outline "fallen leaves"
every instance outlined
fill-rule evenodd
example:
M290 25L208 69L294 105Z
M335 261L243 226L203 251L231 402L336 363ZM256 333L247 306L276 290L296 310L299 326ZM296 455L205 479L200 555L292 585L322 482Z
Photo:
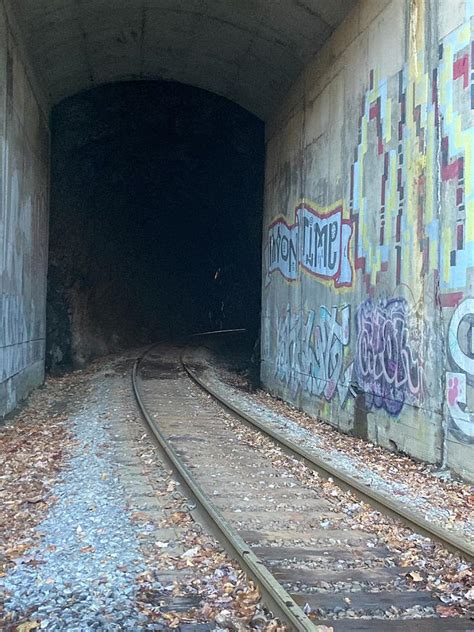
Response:
M1 508L0 529L0 576L4 576L17 559L25 555L42 536L35 528L47 514L50 505L57 501L50 491L64 462L68 449L73 443L67 428L65 409L65 402L85 384L81 374L72 374L64 377L48 379L45 387L32 393L23 409L16 414L8 424L0 427L0 504ZM19 623L15 628L13 622L9 621L9 629L19 632L28 632L39 627L38 621L30 620ZM44 561L25 557L24 562L30 566L40 566ZM0 628L6 625L0 604Z
M422 576L419 572L415 571L413 571L409 573L405 576L413 582L421 582L423 581L423 577Z
M26 408L14 426L0 428L0 464L2 492L2 505L0 525L0 552L3 556L2 571L12 564L15 558L22 554L33 544L37 537L33 530L45 514L52 499L48 498L48 490L62 462L58 457L58 447L67 448L68 436L61 418L40 413L37 409L30 410Z
M37 629L40 625L38 621L28 621L23 623L22 623L16 627L16 632L29 632L32 630Z

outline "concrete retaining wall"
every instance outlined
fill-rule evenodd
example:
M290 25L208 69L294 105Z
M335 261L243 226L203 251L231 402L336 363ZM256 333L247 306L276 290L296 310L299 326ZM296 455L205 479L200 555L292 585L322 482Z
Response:
M267 129L264 236L262 334L262 380L272 392L342 429L430 462L446 464L466 477L474 478L474 163L473 146L474 114L474 3L457 0L362 0L316 58L304 71Z
M0 1L0 274L0 415L4 415L13 409L28 392L43 381L45 344L45 305L48 233L49 132L40 102L32 87L27 62L7 6Z

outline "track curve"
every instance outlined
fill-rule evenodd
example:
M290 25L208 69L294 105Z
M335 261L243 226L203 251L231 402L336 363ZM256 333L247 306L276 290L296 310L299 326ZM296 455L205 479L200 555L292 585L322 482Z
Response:
M263 428L205 384L187 363L179 349L162 347L155 353L156 346L148 350L135 362L132 379L134 392L144 418L166 457L177 473L219 540L260 588L267 607L293 630L327 630L325 626L317 626L304 612L318 610L321 603L330 604L320 617L322 623L335 626L335 630L396 630L424 632L455 630L472 631L467 620L458 618L436 619L432 596L427 592L407 589L404 577L409 569L399 567L383 544L369 544L370 536L347 525L324 498L301 485L284 482L285 475L270 465L255 449L236 437L239 432L225 426L223 407L268 436L288 453L318 471L325 465L316 463L312 455L301 453ZM337 601L339 612L346 602L357 604L368 612L400 606L401 619L324 619ZM346 585L355 578L357 584L370 587L360 592L315 593L312 587L323 579ZM361 495L361 491L332 468L324 468L324 476L330 476L340 485ZM334 530L317 528L318 519L328 516L335 525ZM418 618L417 612L430 611L434 614ZM400 518L399 512L390 507L386 510ZM339 562L346 560L342 565L331 565L332 558ZM271 502L270 506L264 505L267 497Z
M260 588L267 605L275 615L279 617L293 629L299 632L317 632L319 626L315 626L312 622L273 576L245 542L224 518L217 508L194 478L163 433L145 405L138 374L139 367L144 358L152 349L148 349L134 364L132 372L132 382L134 394L144 419L168 459L198 504L200 508L208 517L223 540L233 556L248 573Z

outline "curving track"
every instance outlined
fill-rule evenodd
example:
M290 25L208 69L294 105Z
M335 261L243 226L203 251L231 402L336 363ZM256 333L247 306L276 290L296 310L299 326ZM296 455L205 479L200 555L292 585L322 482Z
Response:
M332 625L336 632L350 630L438 632L452 630L472 632L474 627L468 620L436 618L434 609L437 603L429 591L415 590L406 583L406 575L412 569L398 566L390 550L372 534L354 528L346 514L341 514L322 493L301 483L285 465L285 456L278 468L240 434L226 412L200 389L206 387L191 367L182 365L180 349L161 345L150 350L136 362L133 372L133 384L138 403L151 430L197 504L204 518L232 555L259 585L266 605L293 630L317 630L318 626L304 612L319 613L318 623ZM311 455L298 453L284 442L284 450L320 471L324 464L311 462ZM341 479L340 473L330 472L342 486L351 488L351 480ZM234 409L233 413L249 424L254 420ZM456 540L448 546L465 555ZM427 523L418 528L426 534L431 526ZM271 437L276 443L283 439L274 433ZM392 506L386 508L393 516L397 508ZM229 402L221 402L229 409ZM410 526L417 528L412 519Z

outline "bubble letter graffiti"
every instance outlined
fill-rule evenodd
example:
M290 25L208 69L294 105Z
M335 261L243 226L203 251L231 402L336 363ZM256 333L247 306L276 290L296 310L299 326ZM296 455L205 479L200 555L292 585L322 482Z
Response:
M282 218L276 220L269 226L265 251L267 271L267 279L269 283L271 272L278 271L288 280L295 281L298 277L299 267L315 277L333 281L336 287L352 285L352 269L349 257L349 244L352 233L352 226L349 220L343 219L342 207L339 207L327 213L320 213L306 205L300 205L295 212L295 223L291 226Z
M407 400L416 405L422 393L423 372L420 351L418 347L420 336L417 336L415 323L410 322L408 306L404 298L374 301L370 299L363 302L357 310L357 339L355 363L355 369L358 385L366 394L366 408L383 408L390 414L397 415Z
M453 314L448 331L448 350L453 366L458 372L446 372L446 400L451 419L450 431L463 443L474 443L474 411L469 411L467 398L468 394L468 384L474 383L474 297L461 302Z

